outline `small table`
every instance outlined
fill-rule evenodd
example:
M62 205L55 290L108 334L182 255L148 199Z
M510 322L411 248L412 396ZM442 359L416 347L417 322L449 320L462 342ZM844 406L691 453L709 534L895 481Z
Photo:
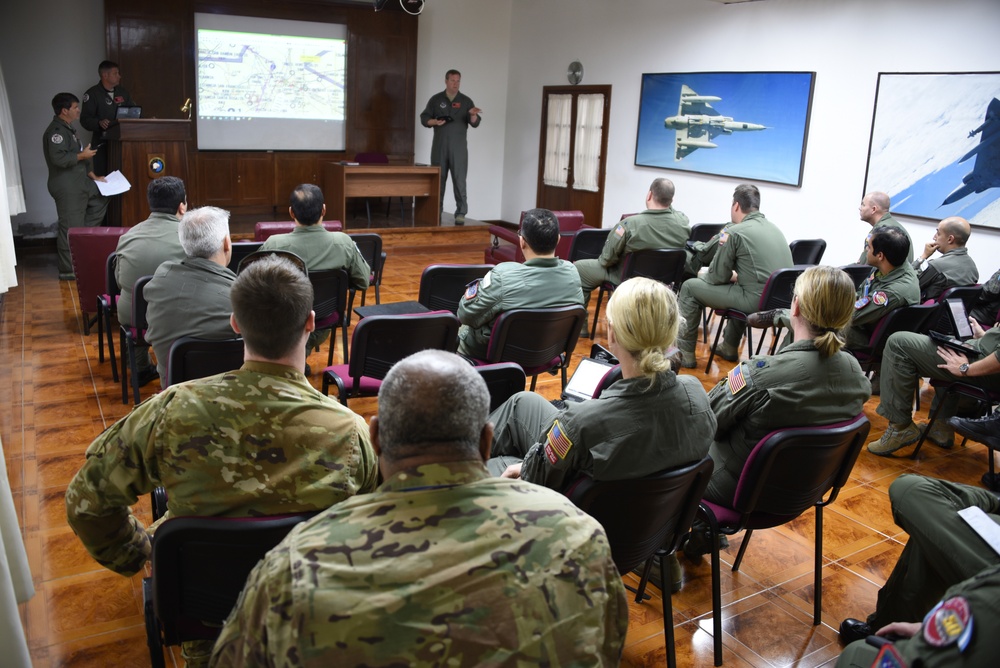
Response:
M423 313L427 313L432 310L417 301L405 301L403 302L386 303L375 305L370 305L354 308L353 312L359 316L359 319L369 316L384 315L406 315Z

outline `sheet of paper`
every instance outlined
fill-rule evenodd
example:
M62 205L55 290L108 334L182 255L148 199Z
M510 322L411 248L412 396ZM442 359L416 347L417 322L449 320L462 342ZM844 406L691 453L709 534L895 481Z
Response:
M129 190L132 186L119 170L115 171L105 176L106 182L95 181L102 195L109 196L120 194Z
M1000 526L980 508L976 506L971 506L962 510L958 511L959 516L1000 556Z

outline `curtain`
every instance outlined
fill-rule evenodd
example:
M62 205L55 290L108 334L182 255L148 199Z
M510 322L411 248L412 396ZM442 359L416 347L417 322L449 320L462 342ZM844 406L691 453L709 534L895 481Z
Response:
M599 188L598 182L601 156L600 151L602 143L604 94L580 94L577 103L577 115L574 163L574 189L597 192Z
M0 243L0 293L4 293L11 287L16 286L16 277L15 270L16 260L14 252L11 216L22 213L26 210L11 113L2 70L0 70L0 187Z
M544 163L543 178L544 184L549 186L566 187L568 178L570 134L572 103L572 96L567 94L556 94L548 96L548 110L546 122L546 151Z

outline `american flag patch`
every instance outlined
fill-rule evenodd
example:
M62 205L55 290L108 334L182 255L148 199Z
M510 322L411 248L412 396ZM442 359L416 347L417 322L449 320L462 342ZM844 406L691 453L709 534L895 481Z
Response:
M743 369L743 364L741 363L732 369L728 375L727 380L730 391L733 396L746 387L746 380Z
M547 436L547 449L551 449L560 459L564 459L573 445L572 441L567 437L557 419L550 429Z
M719 237L719 243L720 245L724 245L728 240L729 236L729 232L722 232Z
M623 236L625 229L623 225L617 225L615 229L615 235L619 237Z

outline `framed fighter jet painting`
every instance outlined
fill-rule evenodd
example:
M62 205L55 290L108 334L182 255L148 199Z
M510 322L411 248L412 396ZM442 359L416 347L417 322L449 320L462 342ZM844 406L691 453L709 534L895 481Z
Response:
M815 78L813 72L698 72L643 74L635 158L635 165L711 174L800 186Z
M976 226L1000 229L1000 72L973 73L879 73L877 86L864 191L884 191L890 196L892 213L936 220L960 215Z

